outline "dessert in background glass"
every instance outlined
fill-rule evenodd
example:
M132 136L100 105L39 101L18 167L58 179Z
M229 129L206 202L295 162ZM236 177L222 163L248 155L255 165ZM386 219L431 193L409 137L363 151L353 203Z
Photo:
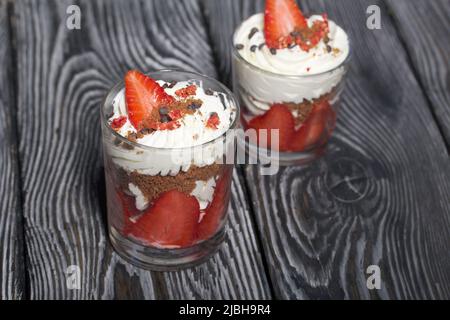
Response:
M323 153L326 144L334 128L350 52L350 45L348 37L344 30L328 19L326 15L315 15L305 18L294 0L267 0L265 13L255 14L243 22L236 30L233 37L233 77L234 91L238 96L242 108L241 121L245 129L279 129L279 145L276 151L280 164L302 164L313 160ZM270 139L258 138L258 147L271 148Z
M234 152L234 145L227 142L225 135L238 124L239 107L231 92L215 80L199 74L173 71L160 71L145 75L137 71L129 71L125 77L125 84L121 83L115 86L107 96L102 107L102 127L107 198L108 222L111 242L118 253L134 265L155 270L170 270L194 265L203 261L216 251L224 238L233 166L225 162L226 153Z

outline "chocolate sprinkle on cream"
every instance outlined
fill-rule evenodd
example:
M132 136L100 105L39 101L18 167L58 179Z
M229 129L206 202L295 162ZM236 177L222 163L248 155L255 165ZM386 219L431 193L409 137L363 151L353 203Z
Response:
M206 89L205 92L206 95L210 96L214 95L214 91L210 89Z
M255 28L252 28L248 36L249 41L258 31L258 28L254 27Z
M270 52L272 55L276 55L277 51L275 48L270 48Z
M265 46L265 43L261 43L258 47L259 51L260 50Z
M202 106L196 103L192 103L188 105L187 108L187 109L192 110L196 110L200 108Z
M257 48L257 46L256 45L252 45L250 48L251 53L252 52L255 52Z
M244 47L244 45L242 44L236 44L235 47L237 50L242 50Z
M223 106L223 109L226 110L227 106L226 108L225 99L223 93L221 93L220 92L219 97Z

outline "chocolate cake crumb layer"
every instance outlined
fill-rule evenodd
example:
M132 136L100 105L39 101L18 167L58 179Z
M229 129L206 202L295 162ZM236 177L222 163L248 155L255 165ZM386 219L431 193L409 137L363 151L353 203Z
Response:
M316 104L324 103L331 100L334 94L333 95L334 89L332 92L321 96L319 98L311 100L303 100L303 102L297 104L295 103L284 103L292 112L296 112L295 121L295 125L297 126L304 123L311 113L314 106Z
M129 172L119 168L118 173L121 187L125 190L129 191L128 188L129 183L136 185L150 202L164 192L174 189L189 195L194 189L196 185L195 181L206 181L220 174L224 166L217 164L213 164L208 166L202 167L193 166L186 172L180 171L176 176L164 176L158 175L154 176L141 174L135 171Z

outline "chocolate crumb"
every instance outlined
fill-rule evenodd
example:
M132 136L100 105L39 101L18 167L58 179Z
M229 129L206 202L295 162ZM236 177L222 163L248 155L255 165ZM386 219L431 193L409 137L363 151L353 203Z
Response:
M330 53L332 51L332 47L329 45L327 45L326 48L328 53Z
M242 44L236 44L235 47L237 50L242 50L244 47L244 45Z
M252 45L250 48L251 53L252 52L255 52L257 48L257 46L256 45Z
M206 95L210 96L214 95L214 91L210 89L206 89L205 92Z
M270 48L270 52L272 55L276 55L277 51L275 48Z
M333 48L332 50L334 55L335 54L336 55L340 53L340 49L336 48Z
M255 34L256 33L258 32L258 28L254 27L255 28L252 28L248 36L248 39L251 39Z
M160 122L163 123L167 123L173 120L169 117L171 116L166 115L162 115L160 118Z
M127 138L129 141L136 142L137 138L137 133L133 132L128 132Z
M144 136L153 132L155 130L153 130L149 128L144 128L140 130L139 133Z
M194 111L200 108L201 106L201 105L194 102L190 104L187 107L187 109L191 110L195 110Z

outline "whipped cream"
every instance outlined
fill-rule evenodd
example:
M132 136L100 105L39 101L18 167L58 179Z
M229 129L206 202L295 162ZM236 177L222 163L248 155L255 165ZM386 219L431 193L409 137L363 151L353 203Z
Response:
M128 188L135 198L135 206L138 210L142 211L146 209L148 206L149 202L148 200L142 192L139 187L131 183L129 183Z
M229 101L225 97L223 93L214 92L212 95L207 95L201 84L197 89L196 94L193 98L202 100L203 102L199 112L195 112L193 115L185 114L180 127L172 130L158 130L146 135L142 138L137 140L138 143L146 146L160 148L182 148L200 145L213 140L220 136L228 130L233 120L233 109ZM123 116L128 116L125 95L125 88L118 93L113 102L114 109L114 113L110 120ZM184 88L191 84L199 84L194 81L179 82L172 88L165 88L166 93L175 97L175 92L179 89ZM216 129L207 128L205 125L211 113L216 112L221 122ZM120 129L118 133L125 137L130 133L135 133L137 132L127 117L127 121ZM166 82L158 80L158 84L163 86Z
M276 50L276 54L272 54L265 44L264 29L264 14L260 13L252 16L242 23L235 33L233 41L235 45L240 44L244 46L237 54L251 65L249 65L235 58L235 67L241 88L248 95L245 102L249 108L254 107L256 112L269 109L271 104L286 102L300 103L305 99L310 101L330 92L339 84L345 73L344 63L350 52L349 40L345 31L333 22L329 20L329 42L320 41L318 45L307 52L303 50L298 46ZM322 16L315 15L306 20L311 27L315 20L323 20ZM249 39L249 34L255 27L258 31Z
M112 140L108 147L108 151L114 163L129 172L135 171L141 174L154 175L175 175L181 170L187 172L192 165L200 167L210 165L221 159L227 150L223 140L219 139L232 125L236 116L236 106L224 93L212 91L212 94L206 94L202 84L198 81L193 80L179 82L171 88L165 88L166 92L176 98L175 91L186 87L191 84L197 84L196 95L191 98L203 100L202 106L192 115L186 114L180 122L180 127L172 130L157 130L135 141L149 149L136 147L130 150L120 145L116 145ZM113 115L109 118L110 122L114 119L127 115L127 109L124 88L116 96L113 101ZM127 116L127 121L117 132L125 138L130 133L137 133ZM205 124L213 111L218 115L220 122L216 129L207 128ZM167 82L161 81L156 81L162 86Z

